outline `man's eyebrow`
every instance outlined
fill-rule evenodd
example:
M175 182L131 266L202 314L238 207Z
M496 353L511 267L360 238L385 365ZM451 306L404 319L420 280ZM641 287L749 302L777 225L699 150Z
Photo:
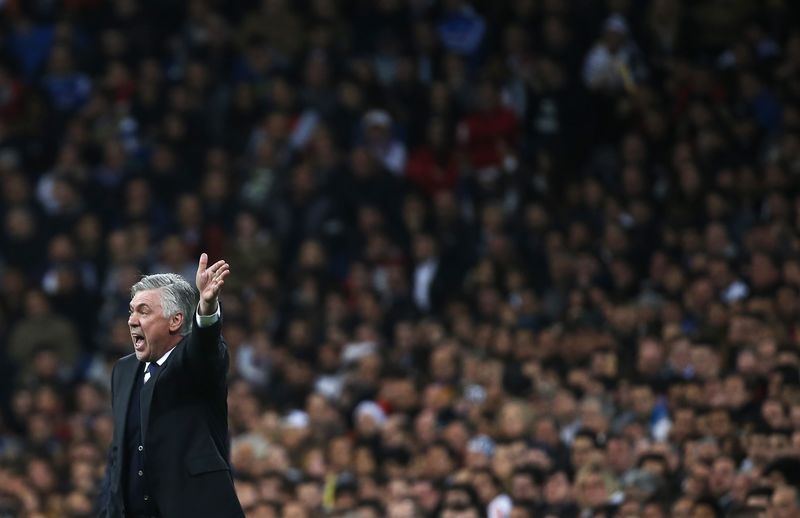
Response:
M129 309L133 310L134 308L138 309L142 308L146 308L149 309L149 305L146 303L140 303L135 306L133 304L129 304Z

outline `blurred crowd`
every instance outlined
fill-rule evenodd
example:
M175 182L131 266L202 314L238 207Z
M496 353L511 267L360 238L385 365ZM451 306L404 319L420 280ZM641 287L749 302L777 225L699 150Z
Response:
M93 515L111 433L109 378L114 361L132 351L127 323L129 288L142 274L171 271L192 280L200 251L232 264L223 299L224 335L232 353L229 399L233 478L247 517L640 518L800 517L800 34L800 3L787 0L62 0L1 0L0 13L0 517L77 518Z

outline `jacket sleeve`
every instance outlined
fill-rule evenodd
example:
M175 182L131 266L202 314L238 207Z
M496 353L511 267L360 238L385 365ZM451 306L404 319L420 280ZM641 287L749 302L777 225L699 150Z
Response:
M213 325L206 327L200 327L197 323L196 313L192 321L192 330L188 338L185 351L188 368L199 383L213 385L219 382L224 382L228 366L228 354L227 347L221 335L222 320L221 316Z

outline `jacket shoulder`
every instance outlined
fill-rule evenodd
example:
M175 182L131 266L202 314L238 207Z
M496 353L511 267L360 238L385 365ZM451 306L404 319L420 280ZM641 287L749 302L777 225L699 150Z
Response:
M127 365L138 361L135 356L135 353L131 353L118 359L115 365Z
M134 352L123 357L118 359L114 364L112 370L112 379L113 377L113 373L120 369L124 369L133 368L138 363L138 359L136 357Z

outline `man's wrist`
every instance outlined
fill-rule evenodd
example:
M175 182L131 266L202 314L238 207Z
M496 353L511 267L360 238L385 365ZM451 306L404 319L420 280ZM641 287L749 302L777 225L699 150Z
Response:
M218 311L219 307L218 299L212 302L208 302L200 300L198 308L198 313L202 316L210 316L214 314Z
M211 326L215 324L221 317L221 311L218 303L215 311L210 314L202 314L200 305L198 305L195 321L198 326L202 328Z

